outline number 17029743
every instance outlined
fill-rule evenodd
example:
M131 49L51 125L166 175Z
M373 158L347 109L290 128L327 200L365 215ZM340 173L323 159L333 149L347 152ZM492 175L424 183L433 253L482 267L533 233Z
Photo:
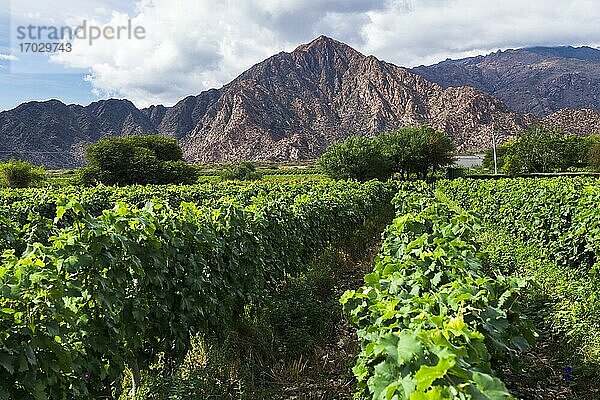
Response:
M72 51L72 43L52 42L39 43L33 42L31 43L25 42L19 44L19 46L21 53L45 53L68 52Z

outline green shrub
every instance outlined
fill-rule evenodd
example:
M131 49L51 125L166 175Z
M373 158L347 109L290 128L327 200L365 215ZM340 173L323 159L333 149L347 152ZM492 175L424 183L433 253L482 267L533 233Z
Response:
M6 163L0 164L0 174L8 187L15 188L22 188L27 187L37 182L44 180L46 175L45 170L41 167L33 167L30 163L25 161L12 160Z
M587 161L590 168L595 171L600 171L600 143L594 143L588 150L587 157Z
M251 162L242 162L237 164L233 164L225 168L221 174L221 178L224 180L258 180L262 178L262 174L257 171L255 165Z
M408 179L413 176L424 180L438 169L452 163L452 152L454 147L450 138L443 133L427 126L404 128L389 132L385 132L375 138L371 139L359 136L352 136L341 143L333 143L318 160L319 167L329 176L334 179L356 179L363 182L372 179L386 180L396 173L404 179Z
M86 149L86 158L89 165L81 171L80 177L84 184L102 183L109 185L193 183L198 179L197 169L183 161L183 153L176 140L158 136L152 135L148 136L135 136L123 138L113 137L104 139Z
M355 179L363 182L373 179L377 179L384 180L390 178L392 171L392 163L389 157L383 154L378 143L372 139L359 136L350 136L344 142L332 144L318 160L318 164L320 168L325 174L334 179Z

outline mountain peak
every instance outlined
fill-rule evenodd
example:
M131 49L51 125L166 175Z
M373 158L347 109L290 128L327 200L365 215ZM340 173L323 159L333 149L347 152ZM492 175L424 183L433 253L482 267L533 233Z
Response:
M314 47L321 47L325 46L326 47L331 46L346 45L334 39L324 35L320 35L308 43L302 44L297 47L296 50L305 51L310 49Z
M64 103L57 99L51 99L47 100L40 101L36 100L23 103L11 110L5 111L2 113L6 113L10 111L17 110L22 110L36 108L46 108L51 109L64 108L68 107Z
M320 35L320 36L308 43L298 46L292 53L309 52L327 52L332 51L348 55L363 56L362 54L348 45L344 43L324 35Z
M0 151L5 154L43 150L58 155L51 158L35 153L28 157L31 161L59 168L83 164L81 148L108 135L119 136L154 132L180 140L186 160L194 162L221 162L225 161L313 159L319 156L330 143L341 140L352 134L374 136L380 132L404 126L427 124L446 133L454 139L458 151L479 150L487 147L492 130L506 139L538 120L532 116L512 112L501 102L476 89L464 87L442 88L404 69L371 56L367 57L343 43L326 36L320 36L290 52L279 53L253 66L222 88L187 97L172 107L160 107L138 110L129 101L116 99L97 102L85 107L71 105L60 108L51 103L44 103L33 109L17 109L0 114ZM484 67L490 65L494 74L531 70L520 66L526 61L546 58L527 51L521 51L520 64L505 69L500 59L485 62L485 57L475 60ZM598 125L596 114L577 114L576 118ZM572 76L557 74L561 86L577 82ZM554 57L552 63L536 66L536 71L545 71L557 64ZM560 121L572 119L570 113L555 118ZM471 64L457 68L457 73L463 73ZM479 75L473 74L475 84ZM508 52L506 56L519 56Z

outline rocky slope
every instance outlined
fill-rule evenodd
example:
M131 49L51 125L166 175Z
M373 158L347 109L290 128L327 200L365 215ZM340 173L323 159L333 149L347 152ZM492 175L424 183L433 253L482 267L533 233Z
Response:
M317 157L329 143L354 134L372 136L382 131L408 125L429 124L445 131L453 137L459 150L476 149L489 146L489 133L495 129L507 135L522 129L531 121L528 117L510 111L504 104L477 90L470 88L453 88L445 90L402 68L379 60L372 56L367 57L347 46L324 36L289 53L280 53L251 68L213 96L214 102L207 108L207 93L195 98L195 106L190 98L175 106L180 120L195 121L196 125L182 140L185 153L190 160L198 162L249 159L304 159ZM166 132L164 124L160 130Z
M0 158L5 160L10 158L25 159L54 168L68 167L81 164L84 147L108 135L139 135L154 129L154 124L128 100L109 100L96 102L86 107L78 105L66 105L56 100L43 102L32 102L23 104L12 110L0 113Z
M505 102L516 111L544 116L564 108L590 108L600 112L600 50L588 47L534 47L515 50L500 51L488 55L456 60L447 60L434 65L415 67L412 71L431 81L447 87L468 85L479 89Z
M600 113L590 109L564 109L558 111L543 118L539 122L540 125L550 128L559 128L563 133L572 134L583 136L596 135L600 135Z
M331 143L353 134L372 136L382 131L408 125L429 124L448 133L454 140L459 151L484 149L490 146L492 131L498 132L503 141L537 120L533 116L514 112L504 103L477 89L469 87L441 87L408 70L362 54L344 44L326 37L320 37L290 53L282 52L254 66L223 87L185 98L172 107L155 106L139 111L127 100L113 100L97 102L85 107L63 104L57 101L24 104L14 109L0 114L0 157L17 156L56 168L82 164L82 147L106 135L125 135L155 132L178 139L182 144L186 158L193 162L253 160L290 160L315 158Z

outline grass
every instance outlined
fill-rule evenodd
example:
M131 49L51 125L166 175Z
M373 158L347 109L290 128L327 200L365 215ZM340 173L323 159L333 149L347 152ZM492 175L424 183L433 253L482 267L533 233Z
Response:
M526 315L533 321L540 336L536 347L522 356L520 371L503 366L502 370L511 389L525 399L583 400L600 398L600 383L596 378L600 373L600 301L597 297L600 287L596 279L578 270L558 265L544 255L543 249L520 241L500 232L487 232L482 236L483 248L489 255L490 264L504 273L527 278L530 283L526 298L521 299Z

